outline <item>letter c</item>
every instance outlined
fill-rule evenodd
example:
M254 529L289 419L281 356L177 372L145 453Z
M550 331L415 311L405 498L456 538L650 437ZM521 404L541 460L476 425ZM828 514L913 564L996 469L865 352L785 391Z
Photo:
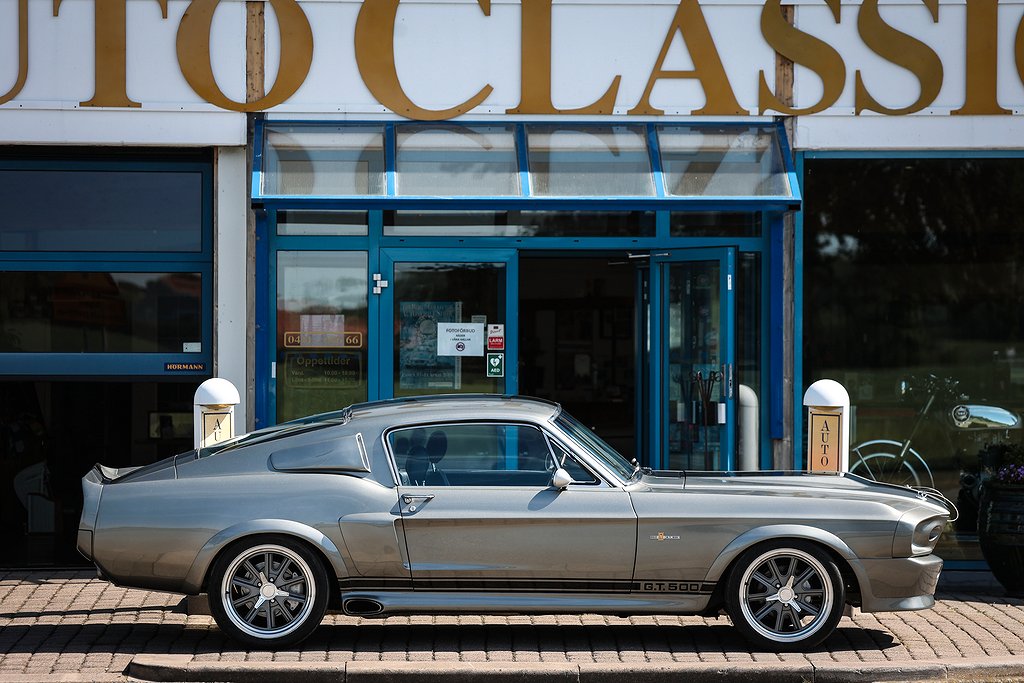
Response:
M217 84L212 69L210 55L210 30L215 10L220 0L192 0L181 21L177 35L176 48L180 68L185 79L196 93L209 103L231 111L252 112L270 108L284 102L296 92L307 76L312 62L313 50L313 35L308 19L295 0L268 0L278 19L281 43L280 65L273 87L263 98L252 102L237 102L225 96Z
M394 34L396 17L400 0L364 0L356 21L355 34L355 48L357 65L364 82L378 102L400 115L419 120L442 120L458 116L480 105L492 93L493 87L487 84L474 96L460 105L445 110L432 110L419 107L405 93L398 77L394 54ZM486 17L490 15L490 0L477 0Z

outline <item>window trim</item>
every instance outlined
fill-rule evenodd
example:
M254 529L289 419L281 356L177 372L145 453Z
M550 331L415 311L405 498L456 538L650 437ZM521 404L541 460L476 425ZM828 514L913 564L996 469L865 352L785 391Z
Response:
M584 458L580 458L577 450L566 447L561 440L555 439L544 426L528 421L503 421L491 419L482 419L478 420L445 420L402 424L385 428L381 434L381 439L396 486L417 486L402 483L397 460L391 448L390 435L395 432L423 428L450 426L481 425L514 426L533 428L541 433L549 450L549 455L554 459L551 443L557 443L580 462L595 478L595 483L575 482L569 486L600 488L604 489L611 488L616 489L620 488ZM493 486L449 485L437 488L452 489L484 488L491 490L498 488L511 488L536 490L537 486ZM550 483L541 488L551 489Z
M198 273L202 279L200 306L200 353L72 353L26 352L0 353L0 375L23 378L30 377L46 378L106 376L188 381L214 375L214 211L214 163L193 157L178 159L169 157L159 160L142 159L132 156L66 156L59 158L33 158L28 150L24 156L0 158L0 170L54 170L149 172L197 172L201 174L201 252L126 251L122 252L96 251L45 252L41 251L0 251L0 271L21 272L71 272ZM170 368L183 365L186 369Z

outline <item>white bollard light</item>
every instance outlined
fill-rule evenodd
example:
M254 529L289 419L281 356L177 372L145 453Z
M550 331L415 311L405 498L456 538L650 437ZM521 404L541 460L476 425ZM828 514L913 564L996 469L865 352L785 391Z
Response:
M806 469L812 471L849 472L850 400L847 390L838 382L824 378L813 383L805 392L803 402L808 411L808 436Z
M240 396L235 386L228 380L221 378L212 378L203 382L197 389L194 399L194 447L198 449L226 441L234 436L234 409L240 402Z

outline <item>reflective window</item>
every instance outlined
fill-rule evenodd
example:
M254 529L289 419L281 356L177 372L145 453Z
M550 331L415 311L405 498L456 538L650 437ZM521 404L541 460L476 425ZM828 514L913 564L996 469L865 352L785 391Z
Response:
M521 195L514 129L511 125L474 126L402 125L397 128L396 186L398 195L445 196L517 196Z
M500 236L525 237L650 236L655 235L655 214L651 212L528 211L518 212L473 211L461 212L430 211L385 211L384 234L399 236Z
M490 368L484 347L484 333L488 324L506 324L506 268L504 263L484 262L449 263L433 262L395 262L392 286L394 294L394 396L451 393L502 393L505 388L505 369L495 373Z
M655 192L646 140L646 129L641 126L613 126L573 127L554 125L527 126L530 171L533 194L540 196L653 196Z
M4 543L0 544L0 567L82 566L84 561L76 549L78 523L82 513L82 478L98 462L114 468L147 465L193 448L193 398L202 377L155 381L101 381L87 378L80 381L62 381L54 379L0 380L0 506L0 523L4 530Z
M767 126L663 126L656 126L667 193L677 196L789 196L791 193L775 128Z
M36 271L32 272L0 272L0 352L61 353L197 353L210 350L202 349L202 279L200 273Z
M282 235L332 235L359 236L367 234L368 214L364 211L322 211L300 210L282 210L277 212L277 234Z
M959 497L960 519L941 540L938 553L948 560L979 559L976 532L979 468L988 446L1021 441L1024 430L1008 430L996 424L976 429L959 429L951 418L955 406L999 408L1019 417L1024 411L1024 279L1021 275L1024 247L1024 159L812 159L805 166L804 385L821 378L836 379L848 389L855 417L851 435L851 466L863 472L936 487L955 502ZM897 462L898 454L913 435L906 457Z
M201 252L203 247L203 174L198 171L159 171L18 169L0 171L0 207L0 251L111 251Z
M278 251L277 328L277 418L279 422L339 408L367 399L367 331L367 256L365 252L295 251Z
M671 212L670 217L670 231L672 236L697 237L756 237L762 234L762 214L758 212Z
M438 425L397 430L390 433L388 439L403 484L415 486L521 486L544 487L550 484L552 474L557 466L565 466L576 482L596 482L595 478L560 447L557 462L544 435L537 427L509 424L468 424Z
M384 175L384 138L382 126L357 125L332 125L296 124L268 126L265 133L263 193L269 195L302 195L325 196L381 195L385 192Z

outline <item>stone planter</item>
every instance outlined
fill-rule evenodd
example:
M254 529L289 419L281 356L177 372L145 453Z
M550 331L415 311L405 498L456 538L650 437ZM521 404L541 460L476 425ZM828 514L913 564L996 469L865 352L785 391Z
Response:
M1024 597L1024 487L1018 484L1010 485L987 481L982 490L978 521L978 534L981 551L994 575L1011 596Z

